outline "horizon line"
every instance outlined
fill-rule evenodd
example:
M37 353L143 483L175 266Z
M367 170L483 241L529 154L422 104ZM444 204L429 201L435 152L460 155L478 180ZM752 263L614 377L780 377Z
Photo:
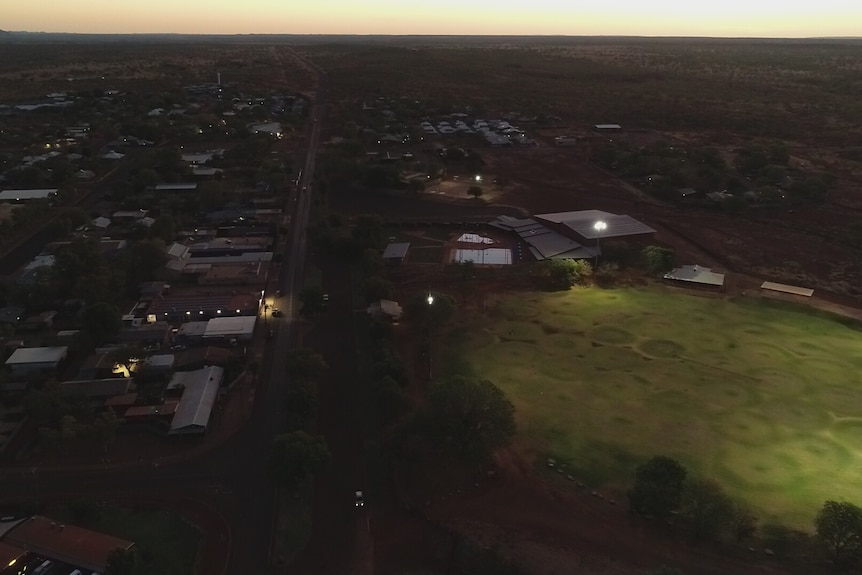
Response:
M8 30L0 30L0 34L70 35L79 36L198 36L202 37L215 36L229 37L244 36L291 36L314 37L328 36L345 37L379 37L402 38L520 38L620 38L643 39L703 39L726 40L862 40L862 36L713 36L605 34L441 34L398 34L376 33L296 33L290 32L276 33L272 32L260 33L251 32L223 33L175 32L87 32Z

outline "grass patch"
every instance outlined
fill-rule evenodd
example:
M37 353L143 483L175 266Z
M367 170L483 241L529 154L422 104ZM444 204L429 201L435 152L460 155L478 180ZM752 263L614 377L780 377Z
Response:
M312 505L313 495L313 488L310 482L293 493L283 489L279 496L275 551L280 563L290 563L304 548L310 538L313 513Z
M451 339L452 354L467 358L473 371L498 384L515 404L522 438L538 452L566 462L576 477L595 486L628 484L637 464L656 454L666 454L683 462L692 472L716 478L731 495L745 500L758 509L763 519L806 529L826 498L862 501L862 485L852 471L862 465L862 389L857 375L862 356L862 335L854 322L837 321L832 316L770 300L724 300L689 296L659 288L604 290L597 289L548 294L514 294L500 298L485 315L468 318L468 324Z

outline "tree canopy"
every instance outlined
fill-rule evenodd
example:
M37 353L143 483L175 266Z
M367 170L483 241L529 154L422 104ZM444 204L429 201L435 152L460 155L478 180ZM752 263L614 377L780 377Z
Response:
M734 510L733 503L723 490L719 484L711 480L693 477L686 480L680 497L679 516L694 539L713 539L730 526Z
M859 550L862 545L862 509L852 503L827 500L815 518L816 535L826 544L832 555L833 560L836 564L840 563L850 554Z
M635 474L635 482L628 494L629 502L631 509L643 515L659 518L666 518L673 512L679 509L682 492L687 473L685 469L677 460L664 456L656 456L638 467Z
M310 434L301 430L291 432L277 436L273 444L267 468L270 475L274 481L288 488L295 488L324 469L329 463L331 456L325 441L322 437Z
M515 408L500 389L490 381L460 376L455 376L437 383L431 388L424 414L427 425L438 446L455 455L467 459L483 459L491 455L494 450L510 443L516 433Z

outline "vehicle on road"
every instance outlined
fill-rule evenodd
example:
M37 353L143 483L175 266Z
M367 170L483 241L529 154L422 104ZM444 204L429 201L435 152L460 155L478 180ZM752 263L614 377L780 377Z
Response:
M273 308L272 311L272 316L275 317L282 317L283 313L279 308Z
M364 507L365 504L363 491L359 490L355 492L355 507Z
M281 297L282 293L283 292L279 289L278 288L275 292L275 297Z

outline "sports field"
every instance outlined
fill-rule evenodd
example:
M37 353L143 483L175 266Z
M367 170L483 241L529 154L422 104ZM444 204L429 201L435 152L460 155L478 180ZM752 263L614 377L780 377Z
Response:
M862 505L862 332L827 316L753 298L734 301L687 295L659 287L645 289L578 289L562 293L515 294L487 302L485 314L471 318L468 327L452 339L454 352L467 359L475 372L499 385L516 405L521 438L542 456L554 457L578 478L595 487L625 489L639 463L658 453L679 459L691 472L713 477L733 496L748 501L762 519L810 530L814 515L826 498L845 499Z

